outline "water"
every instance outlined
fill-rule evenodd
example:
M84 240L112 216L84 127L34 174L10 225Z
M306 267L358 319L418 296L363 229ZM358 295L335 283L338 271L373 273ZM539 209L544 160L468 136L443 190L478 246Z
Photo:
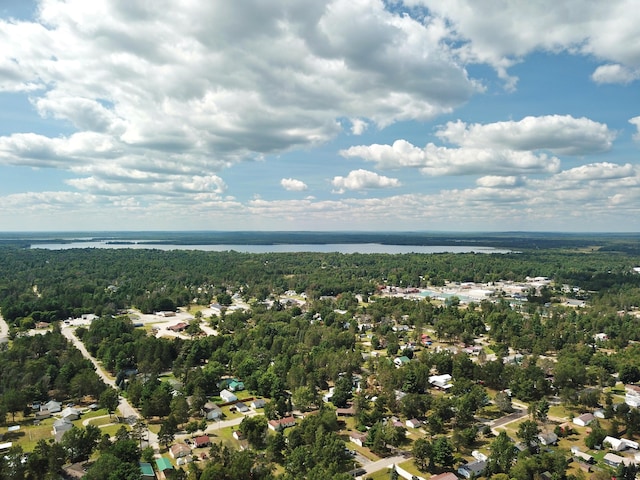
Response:
M349 254L353 253L372 254L396 254L419 253L429 254L440 253L510 253L510 250L497 249L489 247L473 246L438 246L396 245L372 243L356 244L283 244L261 245L228 244L188 245L147 243L137 243L133 240L126 243L109 243L105 241L94 241L62 243L51 243L33 244L31 248L54 250L59 250L79 248L130 249L153 249L169 251L175 250L226 251L235 251L245 253L296 253L300 252L339 253Z

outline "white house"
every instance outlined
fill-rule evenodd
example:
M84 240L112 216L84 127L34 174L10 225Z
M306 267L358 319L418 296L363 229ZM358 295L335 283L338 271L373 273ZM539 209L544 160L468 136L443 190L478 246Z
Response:
M574 446L570 448L573 455L573 456L587 463L591 464L595 462L594 457L584 452L582 452L578 446Z
M394 360L394 364L399 368L404 365L410 362L410 360L408 357L404 356L399 356L401 357L396 357Z
M268 422L268 428L275 431L280 431L285 429L291 427L295 426L296 422L294 417L286 417L276 420L272 420Z
M429 377L429 383L433 386L440 389L445 390L450 389L453 385L451 384L452 376L449 374L444 374L440 375L434 375Z
M629 385L625 385L625 403L631 407L638 408L640 405L640 386L627 384Z
M476 461L462 465L458 469L458 473L462 476L466 478L471 478L471 477L475 478L482 475L486 467L486 461Z
M607 453L603 458L604 462L608 465L612 467L616 468L623 463L623 457L611 453Z
M70 407L68 407L63 410L60 413L61 418L66 419L70 421L78 420L80 417L80 411L77 409Z
M40 411L45 410L49 412L50 413L57 413L61 411L62 410L62 406L61 402L57 402L57 401L52 400L42 405L41 404Z
M206 418L209 420L216 420L222 417L222 412L220 408L212 402L208 402L204 405L203 409L205 413Z
M542 433L538 435L538 438L541 444L547 446L556 444L558 440L558 436L553 432L550 432L546 433Z
M74 424L64 419L60 419L53 423L53 434L57 442L60 442L64 433L72 429Z
M421 422L418 420L414 418L415 419L407 419L405 423L408 428L418 428L421 426Z
M251 408L256 409L260 408L264 408L266 404L266 401L263 399L254 399L250 404Z
M595 420L595 416L590 413L586 413L574 418L573 418L572 422L576 425L584 427L589 425L589 424Z
M486 455L483 453L476 450L472 451L472 456L477 460L486 462L488 459L487 455Z
M367 437L367 433L357 432L351 432L349 436L350 441L354 443L359 446L363 447Z
M626 443L622 440L614 437L608 436L606 436L603 441L603 445L608 444L611 450L617 451L621 451L627 448L627 447Z
M220 395L219 395L221 398L225 403L229 403L237 401L238 399L236 395L228 390L224 389L220 391Z

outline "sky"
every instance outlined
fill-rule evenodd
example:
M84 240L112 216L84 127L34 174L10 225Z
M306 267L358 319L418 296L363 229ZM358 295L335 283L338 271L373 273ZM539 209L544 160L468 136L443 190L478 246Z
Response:
M636 0L404 0L153 0L0 0L0 231L216 230L493 231L635 232L640 229L640 13Z

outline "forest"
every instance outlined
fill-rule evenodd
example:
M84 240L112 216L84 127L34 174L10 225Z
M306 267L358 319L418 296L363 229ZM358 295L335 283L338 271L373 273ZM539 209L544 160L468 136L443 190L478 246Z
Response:
M74 331L90 353L115 380L118 390L138 409L145 421L159 426L159 444L167 449L181 432L199 430L203 405L219 395L221 380L240 377L250 394L268 399L263 416L246 417L240 427L251 447L241 451L214 442L207 460L173 472L177 479L347 479L354 464L345 448L345 422L336 417L335 408L353 407L352 430L368 433L365 448L382 458L398 451L408 452L423 475L446 472L469 459L470 450L485 444L490 452L486 476L532 480L550 469L558 479L581 477L569 467L569 455L560 449L540 450L534 432L548 428L547 412L552 398L576 412L602 407L606 419L589 441L594 446L607 434L640 437L640 416L636 408L616 407L615 385L640 382L640 335L636 313L640 304L640 259L627 247L616 249L617 239L597 243L594 238L576 250L574 240L557 248L524 250L506 254L246 254L235 252L81 249L49 251L8 246L0 247L0 311L10 327L9 340L0 354L0 422L30 413L30 405L53 398L76 402L87 396L114 412L111 390L96 376L93 366L59 333L62 321L92 312L98 318ZM90 464L86 479L140 478L136 461L150 454L139 447L135 430L123 429L113 438L92 429L78 427L59 443L39 442L21 462L22 449L0 459L0 479L62 478L62 465L79 460ZM505 297L466 303L383 295L385 287L422 289L463 281L490 284L504 281L523 282L529 277L547 277L550 285L528 291L526 300L517 307ZM250 310L230 310L205 318L195 316L184 336L158 337L135 325L127 312L132 308L144 313L190 308L195 312L214 303L229 307L236 297L250 305ZM507 413L514 410L506 391L530 409L530 419L517 435L527 448L517 452L507 435L491 436L480 420L491 408ZM319 411L283 433L267 434L267 421L288 417L294 411ZM421 419L425 434L417 438L389 418ZM447 374L455 380L450 392L434 392L429 377ZM282 301L288 290L306 294L304 305ZM477 357L463 350L481 338L484 348ZM51 325L45 335L25 335L42 323ZM567 297L587 302L587 309L564 305ZM420 340L428 333L441 348L426 347ZM218 335L205 335L198 325L202 320ZM177 381L179 393L162 378L167 374ZM400 354L409 361L399 368L392 360ZM320 397L331 388L333 395L328 405ZM618 475L632 475L622 468Z

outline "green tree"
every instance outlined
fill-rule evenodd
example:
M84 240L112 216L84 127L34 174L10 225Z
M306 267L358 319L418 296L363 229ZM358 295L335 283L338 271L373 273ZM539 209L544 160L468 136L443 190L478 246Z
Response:
M187 422L189 418L189 411L190 407L184 395L177 395L173 397L170 403L170 411L171 413L179 424L183 424Z
M508 473L517 455L517 449L505 432L501 431L491 444L490 448L491 452L487 465L487 470L489 474Z
M501 412L508 413L512 413L514 410L511 399L507 392L501 391L496 394L494 398L494 402Z
M303 412L307 411L317 404L318 400L318 396L315 387L305 386L301 386L293 390L292 395L292 402L295 407Z
M100 428L90 424L83 429L75 426L63 434L61 442L66 451L70 461L73 463L88 460L93 451L96 447L101 436Z
M429 441L423 438L419 438L413 443L412 452L413 457L416 464L421 471L426 471L431 457L431 445Z
M519 425L517 435L523 442L531 452L534 452L538 444L538 437L539 429L536 423L530 420L526 420Z
M453 465L454 459L453 452L454 450L452 445L448 438L444 437L439 437L434 440L432 445L432 449L431 458L433 464L437 466L444 467L449 467Z
M248 417L248 416L244 417L238 428L239 430L245 437L251 446L258 449L262 448L264 446L266 431L267 433L267 419L263 416Z
M119 403L119 396L116 390L110 387L105 389L100 396L99 403L101 408L103 408L107 410L110 416L115 412L118 407Z

